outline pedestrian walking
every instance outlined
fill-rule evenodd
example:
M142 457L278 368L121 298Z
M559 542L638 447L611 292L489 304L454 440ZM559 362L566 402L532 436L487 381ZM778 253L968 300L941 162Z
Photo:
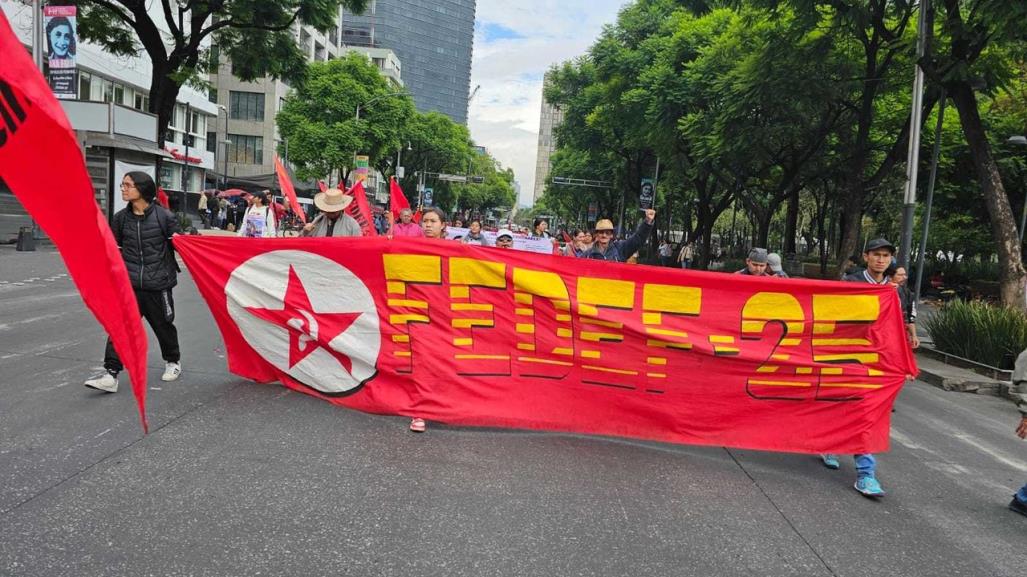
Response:
M894 245L882 238L877 238L867 243L863 257L867 268L846 276L843 280L849 282L858 282L879 285L887 285L891 284L891 279L886 273L892 263L896 249ZM873 454L858 454L854 456L857 478L854 488L864 496L877 498L885 496L885 492L876 477L876 460ZM824 465L830 469L840 469L840 463L836 455L826 454L821 457Z
M659 254L661 266L670 267L672 264L673 247L667 238L664 238L659 246Z
M275 215L268 203L268 196L266 191L260 191L252 194L252 204L245 212L238 232L239 236L254 238L270 238L276 236L276 224Z
M307 237L357 237L362 236L361 228L355 219L344 213L345 208L355 199L351 196L346 194L338 188L332 188L315 195L313 203L321 212L318 216L304 226L300 236Z
M172 289L177 283L178 267L171 238L180 232L178 221L173 214L156 203L157 187L150 176L142 172L129 172L122 178L121 195L127 206L116 213L113 220L112 231L115 240L120 249L140 312L156 335L165 364L162 381L173 381L181 375L180 352L177 331L173 321L175 313ZM119 374L124 368L109 336L105 348L104 373L85 381L84 386L109 393L115 393L118 389Z
M751 250L746 260L746 267L736 272L735 274L754 276L772 276L768 270L768 251L764 248L755 247Z
M890 277L892 283L896 288L899 295L903 313L904 322L907 332L907 338L912 348L917 349L920 344L916 329L917 307L913 293L908 286L908 275L905 267L901 266L892 266L886 272L886 276Z
M199 196L197 210L202 222L205 227L208 227L210 222L209 218L208 199L205 193L201 191Z
M688 241L681 249L678 256L678 261L681 267L685 269L691 268L691 263L694 257L694 249L692 241Z
M596 223L594 237L595 241L585 258L617 262L626 262L629 257L638 251L645 240L650 234L655 217L655 211L651 209L645 209L645 217L640 223L634 234L629 239L613 241L615 227L610 219L601 219Z

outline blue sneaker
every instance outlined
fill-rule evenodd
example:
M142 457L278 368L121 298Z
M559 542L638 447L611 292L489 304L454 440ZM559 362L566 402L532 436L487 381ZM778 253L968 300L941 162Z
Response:
M824 465L824 466L830 469L835 470L840 469L840 463L835 455L829 454L824 454L820 456Z
M862 476L857 479L854 487L859 493L867 497L883 497L885 492L875 477L871 476Z

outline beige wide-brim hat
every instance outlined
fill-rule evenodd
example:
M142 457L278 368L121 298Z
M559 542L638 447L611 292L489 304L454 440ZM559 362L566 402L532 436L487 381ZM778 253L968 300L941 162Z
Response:
M609 230L611 231L616 230L611 220L607 219L600 219L596 224L594 230L597 231Z
M316 194L313 201L316 207L324 212L337 212L343 210L354 200L352 196L347 195L341 190L337 188L333 188Z

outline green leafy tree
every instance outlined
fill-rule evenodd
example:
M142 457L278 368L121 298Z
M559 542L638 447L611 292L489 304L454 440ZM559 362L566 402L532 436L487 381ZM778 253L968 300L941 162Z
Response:
M477 154L473 146L468 128L453 121L445 115L438 112L414 113L407 125L402 137L409 148L404 150L402 161L406 168L405 175L400 184L411 206L418 207L417 185L421 180L421 173L425 174L423 181L426 187L433 187L433 204L448 211L453 209L456 203L457 195L452 183L438 180L436 173L465 174Z
M347 180L355 154L366 154L375 162L388 159L406 142L407 126L416 114L412 98L404 94L396 94L379 72L364 56L351 53L344 58L311 64L305 77L294 85L276 119L282 136L289 141L290 162L296 165L300 178L320 178L338 171L341 180ZM361 107L359 121L356 117L357 106Z
M340 6L359 14L368 4L367 0L215 0L145 2L140 0L79 0L78 32L82 38L99 44L112 54L138 56L144 52L153 65L149 97L149 111L157 115L157 142L164 142L179 91L185 83L203 83L212 60L207 48L212 42L222 55L232 59L232 73L242 80L251 81L266 75L291 81L301 78L306 68L306 61L296 43L292 30L295 24L306 24L323 31L336 25ZM150 12L153 5L159 5L162 10Z

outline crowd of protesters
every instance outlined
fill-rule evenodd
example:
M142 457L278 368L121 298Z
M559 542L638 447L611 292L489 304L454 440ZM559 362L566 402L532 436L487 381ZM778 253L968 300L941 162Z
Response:
M179 271L171 238L181 230L176 216L156 202L157 188L151 177L141 172L126 173L120 187L126 206L113 217L112 231L121 250L141 314L155 332L165 363L163 381L175 381L182 372L172 293ZM565 243L550 234L548 221L537 217L524 238L553 242L553 254L619 263L636 262L638 252L652 234L656 213L648 208L631 236L615 239L616 228L610 219L600 218L591 230L560 231ZM197 207L204 224L235 230L240 237L265 238L277 236L282 215L266 190L231 199L202 194ZM909 348L920 347L916 329L916 302L907 284L907 270L895 261L896 246L882 238L868 241L861 259L866 267L858 267L858 257L853 257L842 267L840 280L893 287L898 292ZM299 231L301 237L350 237L363 236L359 223L344 212L354 198L336 187L316 194L313 203L319 213ZM415 214L409 207L400 211L398 221L375 222L375 226L389 237L447 239L447 222L462 230L465 221L457 216L449 222L445 211L431 206ZM759 247L751 249L737 275L788 278L780 255ZM455 239L462 244L514 249L515 233L508 228L499 229L494 236L486 235L480 220L469 219L466 231ZM856 474L855 490L866 496L877 498L886 494L876 475L876 460L873 454L854 454ZM104 373L85 382L87 387L110 393L117 392L122 365L109 337L105 348ZM659 265L690 269L695 259L695 245L689 241L676 248L664 237L658 248ZM1027 351L1017 360L1013 386L1022 418L1016 434L1027 439ZM1027 516L1027 485L1023 486L1008 507ZM824 454L820 459L830 470L842 467L837 455ZM415 415L408 426L412 432L425 432L426 422Z

